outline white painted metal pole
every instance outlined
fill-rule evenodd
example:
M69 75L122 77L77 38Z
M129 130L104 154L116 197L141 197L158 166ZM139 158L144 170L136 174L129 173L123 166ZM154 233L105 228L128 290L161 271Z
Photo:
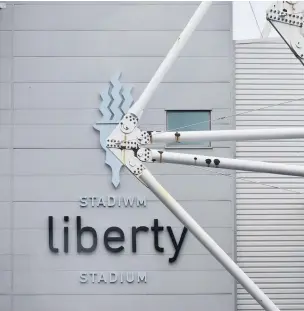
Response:
M217 244L199 225L183 208L162 186L147 169L144 169L142 174L138 178L143 181L147 186L160 200L188 229L209 251L249 293L266 311L280 311L275 305L263 292L221 248Z
M165 75L169 70L172 66L178 57L181 51L188 41L194 31L197 27L201 21L203 17L212 3L212 1L203 1L199 6L190 20L172 47L154 75L149 83L146 87L143 92L139 98L129 110L128 112L140 118L145 107L155 92L158 86L162 81Z
M161 132L151 132L152 143L169 143L180 142L207 141L242 141L257 140L280 139L289 139L304 138L304 127L299 128L288 128L266 129L257 129L235 130L202 131Z
M277 163L270 163L259 161L242 160L225 158L205 156L201 155L189 154L183 154L150 149L151 153L153 159L157 162L180 164L186 165L207 167L216 168L237 170L267 173L284 175L299 176L304 177L304 166L293 165L289 165Z
M264 38L268 38L272 29L271 25L267 20L264 25L264 27L262 31L262 37Z

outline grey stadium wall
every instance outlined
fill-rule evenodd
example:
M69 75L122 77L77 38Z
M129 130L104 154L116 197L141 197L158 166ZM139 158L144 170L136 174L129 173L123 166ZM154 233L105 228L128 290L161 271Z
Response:
M304 267L304 208L303 193L304 185L303 178L287 176L238 171L236 175L237 243L237 260L239 264L277 305L282 310L296 311L304 309L303 271ZM304 89L303 84L304 68L291 52L283 41L279 39L266 39L262 41L240 41L235 43L236 105L236 129L259 128L303 127L304 121ZM248 142L236 142L236 157L241 159L303 165L304 139L287 140ZM237 290L237 309L246 311L261 310L260 306L240 287Z
M196 8L198 2L113 2L96 3L86 2L10 2L0 13L0 219L0 311L21 311L144 310L174 310L231 311L235 309L235 281L188 232L185 236L176 260L170 264L169 259L174 256L184 228L150 192L124 169L121 170L119 187L115 188L111 182L112 175L111 168L105 164L105 153L101 146L99 133L92 126L100 120L101 92L108 89L110 80L117 72L121 72L121 85L133 86L132 97L136 100ZM213 5L152 100L142 119L142 128L153 130L166 130L166 109L211 110L212 129L234 129L234 120L219 118L233 113L234 81L232 26L232 6L230 2L218 2ZM221 176L202 169L156 164L149 167L166 188L173 194L228 254L234 258L234 216L235 176ZM228 142L215 142L208 148L178 150L214 156L234 157L235 145ZM156 249L152 228L155 218L164 229L159 234L159 247L163 247L164 253ZM147 226L148 232L133 234L133 227ZM98 202L93 207L89 197L97 197ZM118 234L116 242L111 240L110 232ZM75 223L78 215L82 225ZM98 240L94 246L94 231Z

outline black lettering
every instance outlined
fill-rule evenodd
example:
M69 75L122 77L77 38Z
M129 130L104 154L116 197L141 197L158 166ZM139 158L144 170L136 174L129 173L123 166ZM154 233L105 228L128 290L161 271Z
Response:
M124 242L125 239L124 234L124 233L121 228L117 227L111 227L107 229L104 234L104 244L107 250L111 252L116 253L121 252L124 248L125 247L121 246L114 248L109 245L109 242ZM119 234L119 236L113 237L108 236L113 232L115 232Z
M138 227L132 227L132 252L135 253L137 249L136 236L138 232L142 231L144 232L148 232L149 230L149 228L145 226L139 226L141 227L136 228Z
M81 228L81 216L77 216L77 221L76 219L77 227L77 252L79 253L83 252L85 253L89 253L94 252L97 246L97 234L95 230L91 227L85 227ZM92 246L87 248L82 245L82 235L84 232L91 233L92 237Z
M167 229L169 233L172 243L175 249L175 252L173 257L171 258L169 258L169 262L171 263L175 262L178 256L180 251L188 229L185 226L182 232L181 237L179 243L177 243L173 232L171 227L169 226L168 225Z
M69 243L68 244L69 238L69 231L68 227L64 227L64 252L67 253L68 253ZM69 216L64 216L64 222L68 223L69 221Z
M49 216L48 219L48 224L49 240L49 248L53 253L57 253L59 252L58 248L55 248L54 246L53 229L53 216Z
M159 238L158 233L164 230L164 227L162 226L158 226L158 219L154 219L154 226L151 227L151 229L154 233L154 245L155 249L159 252L164 252L164 248L159 246Z

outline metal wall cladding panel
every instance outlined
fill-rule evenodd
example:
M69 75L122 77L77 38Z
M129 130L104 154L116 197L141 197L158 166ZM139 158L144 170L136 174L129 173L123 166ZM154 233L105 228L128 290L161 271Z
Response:
M0 57L0 82L10 82L12 73L12 71L11 67L12 63L11 58L5 57Z
M1 281L0 286L0 295L4 295L9 294L11 293L12 283L12 272L10 271L0 271L0 277Z
M0 57L10 57L12 54L12 32L10 31L2 31L1 26L0 28Z
M5 9L0 10L0 30L12 30L13 24L13 5L7 3Z
M9 125L0 125L0 149L8 149L10 146L12 142L12 135L11 126Z
M0 239L0 255L6 255L11 254L11 232L8 227L4 229L0 229L0 234L1 232Z
M199 254L193 255L179 254L176 264L169 265L168 260L171 256L162 254L130 255L125 255L111 254L92 256L71 256L70 260L64 256L54 256L50 257L49 254L16 254L13 258L13 265L14 271L31 271L36 269L43 273L45 270L50 271L99 271L101 261L104 271L110 271L114 269L121 271L180 271L223 271L224 269L211 254ZM231 253L227 253L230 257Z
M237 261L244 270L269 296L281 310L302 310L304 306L303 272L304 244L303 190L304 186L303 178L270 174L237 171L236 177L237 235ZM236 128L240 129L253 128L274 128L303 126L304 118L303 102L304 98L304 72L303 67L281 40L271 40L261 43L246 43L236 42L235 47L236 59ZM303 139L287 140L246 142L236 142L236 157L242 159L292 164L303 165ZM237 294L237 300L238 310L254 311L262 308L238 285Z
M11 139L11 111L8 110L11 108L11 103L12 55L12 12L13 6L8 3L5 9L0 10L0 157L1 161L0 168L0 311L12 311L12 300L11 296L12 288L12 264L11 216L10 202L12 198L11 195L11 164L12 162L10 148L12 146Z
M93 109L87 108L89 109L43 109L45 110L37 109L30 110L20 109L14 111L14 123L20 125L81 125L94 124L97 120L101 118L101 114L98 108ZM166 124L166 110L159 108L150 108L145 111L140 121L140 124L148 129L149 126ZM220 108L213 108L211 114L211 118L216 120L212 123L211 127L218 125L231 125L231 118L227 118L225 117L232 113L230 109ZM10 112L4 111L0 117L2 123L10 123Z
M64 176L15 176L13 185L15 201L74 201L78 200L80 196L89 194L108 193L114 193L112 185L108 181L110 175L94 175L90 176L84 175L68 175ZM228 176L219 176L211 174L202 176L198 175L174 175L174 183L172 183L172 176L168 175L155 175L158 179L177 200L210 200L214 199L221 200L231 200L232 185L231 180ZM140 183L130 174L121 176L121 187L119 195L123 196L127 196L139 194L146 197L150 202L157 199L144 185ZM185 190L184 184L188 184L192 186ZM69 185L68 190L64 185Z
M120 71L124 72L124 76L120 80L125 83L138 82L148 83L162 61L163 57L87 57L28 57L16 57L14 61L14 70L13 74L16 82L97 82L106 82L115 72ZM164 79L163 82L193 82L228 82L231 77L231 64L228 57L182 57L177 60ZM0 72L0 79L4 81L10 77L8 68L9 62L3 59L3 73ZM218 71L213 68L221 66L222 70ZM145 70L140 69L145 68Z
M0 149L0 156L1 160L0 165L0 175L9 175L11 170L11 153L9 149Z
M99 149L15 149L13 158L14 164L14 174L19 175L106 175L110 174L110 168L104 166L105 157L105 153ZM186 175L210 175L210 171L203 168L191 167L186 166L160 163L149 163L147 166L153 174ZM230 157L231 152L229 148L216 148L210 149L168 149L168 151L178 152L192 154L199 154L207 156ZM121 175L129 174L127 169L121 169ZM2 171L7 172L7 167L5 166ZM211 185L207 185L204 187L211 187ZM2 153L7 154L6 151Z
M0 83L0 110L5 109L9 109L11 106L11 100L10 102L11 94L11 87L9 83Z
M8 175L0 175L0 194L1 192L0 202L7 202L11 200L11 177Z
M138 4L134 3L129 5L124 3L110 4L76 4L72 5L62 4L48 4L44 5L30 4L26 6L20 5L15 5L14 15L15 29L20 30L122 30L120 31L131 30L149 31L154 30L182 30L188 22L198 5L199 4L187 4L187 2L163 5L156 3L148 5L142 3ZM230 13L230 5L228 3L218 5L216 4L211 7L209 12L198 27L199 30L221 30L226 31L231 29L232 17ZM56 19L51 17L56 15Z
M101 102L100 96L100 92L108 88L108 81L116 72L110 72L110 76L106 76L100 75L100 79L105 78L107 82L93 83L15 83L14 88L14 104L16 109L22 109L30 112L31 109L68 109L72 114L74 109L98 109ZM221 83L161 83L157 91L152 98L147 108L150 109L185 109L185 102L189 105L189 109L205 109L230 108L230 97L231 87L228 81ZM124 84L133 87L132 94L134 100L138 99L147 83L135 83L126 83ZM126 73L122 72L121 81ZM120 71L122 68L116 68Z
M11 296L9 295L1 295L0 298L0 307L2 311L11 311L12 304L11 303L12 299L11 301Z
M176 262L171 264L168 259L174 255L174 248L166 227L170 225L178 241L184 226L141 184L123 168L121 172L121 184L116 190L111 183L111 170L105 163L105 154L100 145L99 133L92 128L100 119L101 92L108 88L110 80L116 73L121 72L120 80L123 86L133 87L132 96L137 100L173 43L197 7L199 2L158 2L52 3L19 2L0 12L1 41L9 43L1 50L0 73L0 144L4 161L0 167L0 201L0 269L9 279L0 297L10 294L9 303L0 301L0 311L53 311L89 309L128 310L146 309L181 310L187 308L220 311L234 311L234 280L195 238L188 232ZM166 109L211 110L211 128L217 130L233 128L233 84L232 3L218 2L213 4L179 58L157 90L141 120L141 128L148 130L166 130ZM232 258L234 255L234 176L220 176L205 169L158 163L147 165L160 181ZM78 275L83 271L146 271L149 277L147 284L110 284L101 287L96 284L80 284ZM147 197L147 207L113 208L79 208L80 196ZM75 250L75 216L81 216L83 225L94 227L98 233L98 248L94 254L78 254ZM105 249L103 239L106 228L117 225L123 229L126 236L124 253L113 254ZM234 145L229 142L214 142L211 148L172 148L167 150L178 152L227 157L233 157ZM138 235L137 254L132 253L130 235L132 226L148 226L150 233ZM55 221L54 242L60 249L58 256L50 251L48 244L48 216L53 216ZM159 236L159 244L166 250L162 254L155 249L154 238L151 227L155 218L165 229ZM63 216L69 216L70 253L63 253ZM90 243L90 236L83 236L83 243Z
M8 110L1 110L0 119L0 124L6 125L10 125L11 124L11 120L12 112Z
M12 256L8 254L0 254L0 270L3 271L11 271L12 269Z
M79 276L82 271L45 271L42 275L41 271L21 271L17 274L14 274L14 290L16 294L83 294L100 294L100 285L107 285L102 288L102 294L127 294L131 295L138 294L156 294L160 295L169 294L198 294L202 293L209 294L226 294L232 292L233 284L233 279L229 273L225 271L154 271L149 275L147 272L147 280L149 277L149 285L135 283L133 284L122 284L112 287L107 284L90 283L88 284L79 284ZM47 277L48 282L41 282Z
M233 299L232 295L162 295L156 298L158 307L170 311L182 311L188 308L194 308L198 305L202 306L200 310L207 311L211 309L215 311L220 311L224 308L231 309L233 308ZM87 305L87 299L85 295L53 295L51 300L48 296L26 296L22 295L16 297L14 305L14 311L43 311L60 310L63 305L66 311L79 311L85 309ZM144 304L146 311L151 311L155 310L155 295L116 295L117 299L113 299L113 295L91 295L90 300L93 310L96 310L102 306L111 305L111 310L116 311L123 309L129 311L133 310L138 311L142 310Z
M11 228L11 217L10 202L0 202L0 216L1 214L0 221L0 229L6 229Z
M82 56L86 57L91 56L139 57L146 56L160 56L164 57L180 34L180 31L151 31L147 32L141 31L102 31L16 31L14 34L14 56L41 56L45 57L50 56ZM226 32L220 31L196 31L185 48L179 56L208 57L221 57L229 55L229 51L230 39ZM202 44L202 42L210 42L210 44ZM65 44L68 39L69 44Z

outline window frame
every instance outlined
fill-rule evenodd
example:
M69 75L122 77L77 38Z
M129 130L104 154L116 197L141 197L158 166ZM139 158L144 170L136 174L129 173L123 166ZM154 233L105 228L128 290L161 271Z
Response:
M169 131L168 128L168 116L170 112L207 112L209 115L209 121L210 119L209 126L209 132L211 129L212 109L165 109L166 117L166 125L165 123L166 130L164 131ZM210 140L208 145L190 144L185 145L181 144L178 144L170 146L166 144L165 147L167 149L212 149L212 143ZM186 127L185 129L180 129L180 131L184 131L183 130L187 131Z

